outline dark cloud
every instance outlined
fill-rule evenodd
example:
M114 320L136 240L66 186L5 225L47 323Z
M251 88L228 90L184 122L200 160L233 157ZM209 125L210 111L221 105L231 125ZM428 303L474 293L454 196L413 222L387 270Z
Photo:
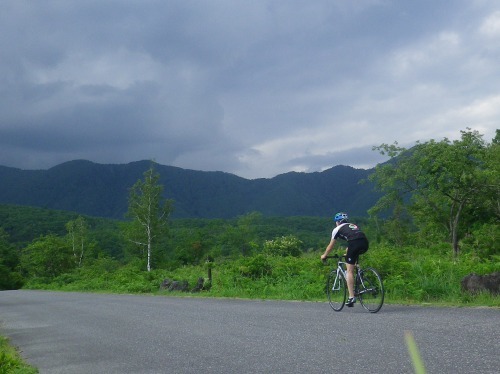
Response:
M250 178L267 177L293 170L308 171L322 170L340 163L367 168L382 160L371 150L372 146L397 141L404 145L431 138L458 137L465 127L474 127L492 138L499 118L500 9L495 1L459 1L452 3L364 0L353 2L320 0L292 2L281 0L251 2L230 0L185 2L181 1L92 0L80 2L4 0L0 18L0 164L25 168L46 168L67 160L83 158L98 162L119 163L145 159L192 169L226 171Z

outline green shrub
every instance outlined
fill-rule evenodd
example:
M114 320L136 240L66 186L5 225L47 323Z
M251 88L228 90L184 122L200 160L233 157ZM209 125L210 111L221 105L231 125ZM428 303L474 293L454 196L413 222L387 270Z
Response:
M460 243L464 252L472 252L478 255L479 258L484 261L500 253L500 225L496 224L483 224L473 230L471 234L463 239Z
M0 374L31 374L38 373L38 370L35 368L30 366L24 362L18 352L11 346L6 338L0 336Z
M405 303L422 302L500 306L499 298L486 294L474 295L464 294L461 290L461 279L470 273L485 274L500 270L500 256L492 256L492 261L480 261L476 253L466 253L454 259L451 252L439 245L424 248L412 247L395 247L374 244L360 259L361 267L374 267L381 274L386 292L386 303ZM298 257L290 256L273 256L262 253L247 257L241 256L235 259L219 258L210 263L213 278L210 291L203 291L200 296L255 298L297 300L325 300L324 288L327 275L330 269L320 262L320 251L305 253ZM148 272L138 263L123 265L110 259L99 259L91 264L60 275L54 278L44 277L31 278L26 288L57 289L71 291L102 291L122 293L157 293L164 278L188 281L190 289L194 287L199 277L207 278L208 269L206 264L186 265L171 269L158 269Z
M278 237L272 240L265 241L263 247L264 253L274 256L293 256L297 257L301 255L303 251L303 242L296 237L292 235Z
M258 254L254 256L242 259L239 269L241 276L256 279L272 275L272 268L268 260L268 257L262 254Z

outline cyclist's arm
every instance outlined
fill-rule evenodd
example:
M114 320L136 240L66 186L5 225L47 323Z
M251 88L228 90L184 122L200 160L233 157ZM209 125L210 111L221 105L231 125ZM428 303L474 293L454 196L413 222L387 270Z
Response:
M326 248L324 254L321 256L321 260L324 260L332 250L334 248L336 241L336 240L332 238L330 242Z

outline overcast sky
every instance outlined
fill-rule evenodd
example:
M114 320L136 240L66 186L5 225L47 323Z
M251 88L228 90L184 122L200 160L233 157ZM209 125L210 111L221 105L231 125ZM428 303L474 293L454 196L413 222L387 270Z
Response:
M272 177L290 171L318 172L339 164L367 169L384 160L371 147L385 143L412 146L417 141L457 139L467 127L477 130L491 142L500 119L500 1L492 0L417 1L413 0L196 0L72 0L0 0L0 165L29 169L46 169L63 162L78 159L117 164L152 159L161 164L197 170L224 171L248 178Z

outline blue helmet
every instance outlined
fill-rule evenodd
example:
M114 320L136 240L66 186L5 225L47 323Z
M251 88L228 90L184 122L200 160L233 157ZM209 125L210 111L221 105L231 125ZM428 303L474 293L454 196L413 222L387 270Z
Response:
M340 213L335 214L334 219L335 222L341 222L346 221L348 220L348 216L347 213L342 212L338 212Z

